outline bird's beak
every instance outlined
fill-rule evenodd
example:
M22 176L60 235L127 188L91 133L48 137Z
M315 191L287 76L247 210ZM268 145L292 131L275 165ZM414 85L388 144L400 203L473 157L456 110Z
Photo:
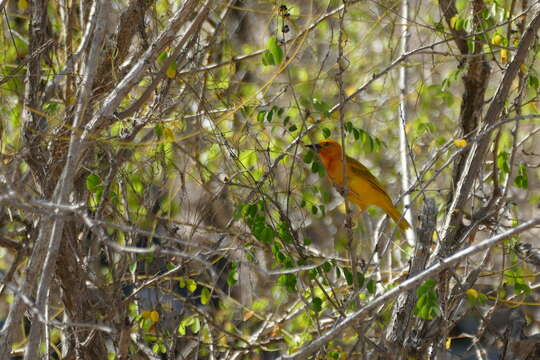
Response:
M311 145L307 145L307 147L314 151L318 152L321 148L322 147L318 144L309 144Z

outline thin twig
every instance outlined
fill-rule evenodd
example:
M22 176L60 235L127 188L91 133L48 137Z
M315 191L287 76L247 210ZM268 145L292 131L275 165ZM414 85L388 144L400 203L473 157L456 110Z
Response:
M394 298L401 293L412 288L421 282L436 275L461 261L465 258L490 248L500 242L512 236L519 234L532 228L540 224L540 217L536 217L515 227L510 230L483 241L459 251L447 258L442 259L417 275L403 282L372 301L359 310L353 313L346 318L335 324L333 328L322 336L290 355L284 355L279 358L281 360L293 360L306 359L312 354L329 341L342 334L343 330L350 326L355 322L366 316L369 312L383 304L387 301Z

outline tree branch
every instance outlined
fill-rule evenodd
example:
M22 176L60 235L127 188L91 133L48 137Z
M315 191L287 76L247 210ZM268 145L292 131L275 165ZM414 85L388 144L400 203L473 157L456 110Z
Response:
M436 275L454 265L460 262L465 258L485 250L510 237L519 234L540 224L540 217L537 217L515 227L510 230L478 243L458 252L451 256L440 261L412 278L408 279L372 301L364 307L348 316L335 325L332 329L291 355L284 355L277 359L284 360L295 360L306 359L312 354L329 341L342 334L343 330L351 326L357 321L366 316L370 311L375 309L382 305L387 301L406 291L411 289L423 281Z
M73 188L73 180L75 176L77 163L81 153L81 140L79 136L79 130L83 124L88 103L90 98L100 59L106 30L109 20L110 2L106 0L96 1L96 12L92 20L96 24L89 54L86 62L73 125L74 130L71 135L66 163L61 177L58 182L53 195L56 203L61 204L66 203ZM64 222L63 218L55 218L49 231L49 226L44 226L45 230L40 232L37 242L41 244L48 243L44 249L45 253L40 252L37 269L42 269L36 297L36 306L43 316L48 319L47 307L50 284L55 272L56 259L63 235ZM44 325L36 320L31 327L24 359L31 360L38 357L42 332ZM48 341L44 342L48 348Z
M456 6L454 0L439 0L439 6L444 16L448 26L454 38L454 40L459 49L462 54L468 54L468 48L466 40L467 35L466 31L462 29L458 31L453 24L452 18L457 15L457 11Z
M429 258L433 233L436 227L437 209L434 198L426 198L423 210L421 216L421 225L418 234L418 241L416 245L414 254L412 258L409 272L407 280L424 270ZM413 315L413 309L416 302L416 292L417 285L400 295L394 309L392 319L389 325L386 338L392 344L392 348L397 349L403 349L404 341L409 334L411 319Z
M457 185L454 197L448 211L446 221L441 235L443 244L447 244L445 249L440 250L447 253L454 251L450 247L457 246L457 236L461 230L461 223L463 216L463 210L469 197L474 180L478 177L490 140L490 136L484 136L477 142L472 145L462 172L462 175ZM494 97L484 117L482 128L487 130L497 121L504 108L504 101L508 96L511 85L517 74L527 55L532 48L532 44L536 37L536 33L540 27L540 4L536 4L533 8L535 11L531 21L521 39L515 55L508 67L501 81Z

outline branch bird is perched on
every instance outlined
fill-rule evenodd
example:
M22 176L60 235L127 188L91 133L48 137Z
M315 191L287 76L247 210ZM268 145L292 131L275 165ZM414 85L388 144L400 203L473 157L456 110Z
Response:
M405 220L400 212L392 203L391 199L375 176L362 164L349 156L345 156L348 189L349 187L348 200L357 205L361 211L365 210L369 205L374 205L379 207L398 224L399 228L404 232L411 225ZM308 147L317 152L327 172L332 183L338 187L343 187L342 147L336 141L330 140L324 140L317 144L308 145Z

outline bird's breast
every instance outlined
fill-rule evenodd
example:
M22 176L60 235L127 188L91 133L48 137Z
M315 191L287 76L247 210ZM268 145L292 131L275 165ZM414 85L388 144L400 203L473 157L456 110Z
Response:
M343 168L340 161L336 159L337 160L330 160L326 162L325 162L323 158L323 162L327 170L329 176L332 182L337 185L341 185L343 182Z

